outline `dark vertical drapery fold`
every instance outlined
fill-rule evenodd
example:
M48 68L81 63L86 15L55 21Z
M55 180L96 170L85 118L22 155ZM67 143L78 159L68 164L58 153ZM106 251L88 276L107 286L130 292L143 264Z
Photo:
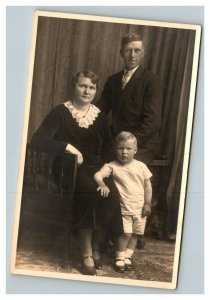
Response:
M36 55L34 64L34 68L31 101L30 113L29 134L29 139L33 133L37 128L41 122L48 112L52 109L53 105L53 101L55 90L56 65L57 57L57 51L59 28L59 19L52 18L46 18L40 17L38 25L37 34Z
M178 201L176 196L180 186L176 182L180 180L181 174L183 150L185 137L186 119L188 107L191 73L195 35L192 30L177 29L165 27L161 27L111 23L81 20L73 20L57 18L39 17L37 41L34 68L30 115L30 119L28 135L28 140L30 140L34 132L46 115L54 106L67 100L71 95L71 80L73 75L77 72L86 68L91 69L99 75L100 79L100 84L96 102L99 97L108 76L120 70L123 66L120 54L120 47L121 37L128 32L138 32L143 36L145 47L144 66L159 75L163 89L163 114L161 134L161 149L160 154L165 156L169 159L171 168L170 177L167 194L169 206Z
M183 164L184 156L190 154L185 152L186 129L188 117L186 113L188 109L190 92L192 64L193 56L193 52L191 51L194 47L195 37L195 33L191 32L188 37L188 41L187 54L185 62L183 62L184 66L184 71L180 98L175 129L176 129L175 139L174 144L174 151L173 156L170 161L172 161L169 182L167 190L167 201L169 210L168 219L168 232L175 232L176 230L177 220L179 205L180 191L181 193L180 187L182 179ZM187 170L184 171L187 172ZM184 190L181 191L184 192Z

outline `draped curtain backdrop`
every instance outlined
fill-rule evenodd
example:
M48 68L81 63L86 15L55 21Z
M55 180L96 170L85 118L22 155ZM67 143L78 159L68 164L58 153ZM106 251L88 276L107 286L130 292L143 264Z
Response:
M123 63L120 54L121 37L130 32L136 32L142 35L145 45L144 66L154 72L160 77L164 91L163 104L163 114L161 136L161 148L160 155L164 155L170 161L170 167L168 179L167 198L169 209L169 218L177 219L184 147L191 78L191 73L194 49L195 31L191 30L126 24L68 19L48 17L39 17L35 58L28 133L28 142L33 134L49 111L55 106L65 101L71 97L71 79L76 72L85 69L90 69L96 72L100 78L100 85L95 102L99 99L104 84L108 76L122 69Z

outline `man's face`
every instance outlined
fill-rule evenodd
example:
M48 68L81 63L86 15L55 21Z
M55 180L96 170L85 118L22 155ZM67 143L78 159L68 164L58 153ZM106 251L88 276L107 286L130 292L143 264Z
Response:
M125 67L127 70L131 70L135 68L140 64L143 57L144 52L143 45L142 41L134 41L124 45L120 52L122 57L124 61Z

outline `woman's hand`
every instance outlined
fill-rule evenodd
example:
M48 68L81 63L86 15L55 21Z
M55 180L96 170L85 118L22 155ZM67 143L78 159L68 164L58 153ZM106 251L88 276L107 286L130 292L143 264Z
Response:
M109 192L110 192L109 188L105 185L103 186L99 186L97 189L97 191L100 191L101 195L101 196L106 197L108 197Z
M81 165L83 162L83 156L81 152L73 146L71 144L67 144L65 151L69 152L69 153L77 155L77 161L78 165Z

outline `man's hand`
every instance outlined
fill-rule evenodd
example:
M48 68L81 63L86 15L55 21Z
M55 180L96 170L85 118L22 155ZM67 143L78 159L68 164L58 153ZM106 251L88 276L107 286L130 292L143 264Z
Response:
M97 189L97 191L100 191L101 195L101 196L106 197L108 197L109 192L110 192L109 188L105 185L103 186L99 186Z
M149 216L151 213L151 205L149 204L144 204L143 208L142 209L142 217Z

